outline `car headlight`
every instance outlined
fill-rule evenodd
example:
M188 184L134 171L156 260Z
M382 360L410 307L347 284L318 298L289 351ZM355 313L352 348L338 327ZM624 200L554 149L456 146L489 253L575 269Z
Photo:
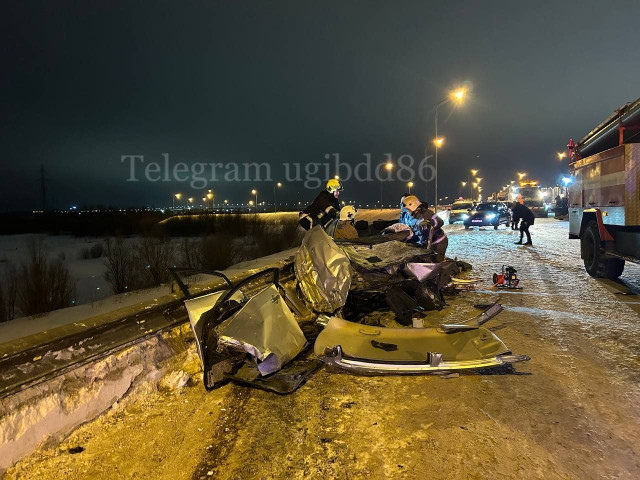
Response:
M463 220L467 220L469 217L469 215L467 214L462 214L461 217Z
M495 218L496 216L496 214L494 213L489 213L491 214L487 214L486 217L487 220L491 220Z

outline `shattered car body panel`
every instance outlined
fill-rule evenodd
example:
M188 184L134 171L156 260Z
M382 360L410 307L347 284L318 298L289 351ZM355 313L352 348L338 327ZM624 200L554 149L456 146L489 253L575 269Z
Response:
M306 345L306 340L294 316L285 303L275 285L271 285L247 301L238 312L221 323L217 328L219 346L225 346L235 350L244 350L258 360L258 369L262 375L267 375L276 371L300 353Z
M201 317L206 312L212 309L222 295L228 292L228 290L223 290L187 300L184 303L187 310L191 327L193 331L196 342L197 352L204 368L203 334L203 330L204 322ZM242 292L238 291L230 298L238 302L242 302L246 299Z
M444 361L441 356L435 355L425 362L417 363L392 363L357 359L345 357L339 344L327 355L321 357L325 364L361 374L421 374L490 368L530 360L529 356L521 355L502 354L492 358L467 361Z
M426 262L431 256L431 251L415 244L409 244L399 241L394 240L374 245L363 245L349 244L342 247L349 259L356 268L366 271L376 270L391 267L410 262Z
M336 317L331 317L325 328L319 335L315 342L314 351L326 363L354 371L386 373L426 373L432 371L438 371L483 368L514 362L509 350L500 339L487 329L481 327L467 326L452 329L448 326L444 328L396 328L374 327L355 323Z
M345 304L351 283L350 261L344 253L319 225L309 231L305 236L300 247L295 255L294 264L295 272L300 289L314 310L318 312L333 312Z

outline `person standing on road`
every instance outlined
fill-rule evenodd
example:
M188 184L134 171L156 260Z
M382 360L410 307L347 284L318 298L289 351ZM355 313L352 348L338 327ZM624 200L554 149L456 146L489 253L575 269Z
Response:
M326 184L326 188L318 194L311 204L299 213L299 218L297 230L298 237L301 240L309 229L317 225L321 225L323 229L327 229L337 217L340 208L338 198L343 187L340 181L336 179L331 179Z
M520 220L520 240L515 244L522 245L524 233L527 237L527 242L523 245L532 245L531 236L529 231L529 227L534 224L535 217L532 211L527 206L522 203L514 202L512 209L513 221L516 226Z
M402 207L399 222L409 226L411 228L413 235L408 242L416 242L423 246L430 247L435 254L435 262L442 262L445 258L446 251L448 246L448 240L447 236L442 228L444 224L443 220L434 213L429 207L428 203L423 203L415 195L409 195L402 198Z

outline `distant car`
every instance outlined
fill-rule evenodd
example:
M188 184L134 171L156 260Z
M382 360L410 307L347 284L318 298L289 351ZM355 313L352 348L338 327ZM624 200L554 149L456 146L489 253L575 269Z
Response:
M501 223L508 227L511 221L511 216L507 205L501 202L490 202L488 203L480 203L470 212L469 217L464 220L465 229L468 229L473 226L493 226L496 231Z
M449 224L455 223L456 221L460 221L464 222L469 216L469 211L474 208L474 203L470 201L462 200L458 200L452 204L450 212L449 220Z

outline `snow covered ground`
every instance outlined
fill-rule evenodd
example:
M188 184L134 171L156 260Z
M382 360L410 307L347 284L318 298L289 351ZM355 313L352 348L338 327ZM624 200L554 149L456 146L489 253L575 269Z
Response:
M83 237L22 234L14 235L0 236L0 268L10 262L17 266L28 258L29 244L35 240L40 240L44 243L49 260L59 260L69 270L75 284L76 291L74 305L78 305L100 301L112 295L111 288L104 279L103 275L105 271L104 258L92 259L81 259L81 251L103 242L103 238ZM389 219L398 218L399 210L363 210L359 212L358 219L370 221L381 219ZM269 221L279 222L284 220L297 218L297 212L279 212L275 213L262 213L258 216ZM131 238L126 240L133 244L137 239Z
M579 256L579 242L567 239L568 222L537 218L532 230L534 247L514 246L518 234L503 227L466 230L459 224L444 227L450 238L448 254L469 261L475 268L467 275L483 280L480 291L462 293L442 314L465 319L473 314L473 303L487 303L500 297L505 310L486 325L517 353L531 355L531 361L517 365L513 374L462 374L457 377L423 376L359 376L322 368L296 393L284 397L230 383L209 393L202 386L200 373L178 365L166 380L177 388L167 389L160 380L157 387L120 408L119 403L99 418L79 427L61 444L46 444L6 472L6 479L38 478L56 480L130 478L144 479L329 478L546 478L561 479L640 478L640 430L638 357L640 338L638 267L628 264L621 283L591 278L585 272ZM516 266L524 289L498 292L491 289L491 275L505 264Z
M80 256L83 249L90 249L93 245L104 242L99 238L80 238L69 236L59 236L23 234L15 235L0 236L0 266L9 262L17 266L28 259L30 241L39 240L44 243L48 258L52 260L60 260L69 271L75 282L76 292L75 304L92 302L112 295L112 291L104 279L103 274L105 270L103 258L93 259L81 259Z

